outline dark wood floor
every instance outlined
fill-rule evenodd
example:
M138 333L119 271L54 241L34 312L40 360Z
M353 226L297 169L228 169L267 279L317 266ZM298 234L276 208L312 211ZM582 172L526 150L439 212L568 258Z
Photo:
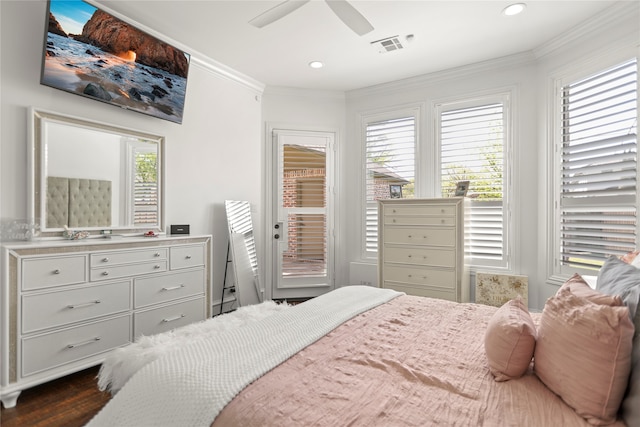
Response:
M0 411L0 424L4 427L72 427L85 425L107 403L111 395L98 390L96 377L100 367L94 367L23 391L19 397L16 407L7 409L3 408Z

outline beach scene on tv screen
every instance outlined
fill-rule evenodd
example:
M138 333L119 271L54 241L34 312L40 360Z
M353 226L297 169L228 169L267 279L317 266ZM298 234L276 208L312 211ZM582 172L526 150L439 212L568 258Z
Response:
M41 83L48 86L85 96L178 123L182 123L189 63L189 55L139 30L119 19L87 3L80 1L62 1L50 0L48 24Z

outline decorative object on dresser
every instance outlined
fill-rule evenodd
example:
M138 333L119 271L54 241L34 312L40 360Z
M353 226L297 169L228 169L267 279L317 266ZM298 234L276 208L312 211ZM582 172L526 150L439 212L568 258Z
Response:
M5 407L14 407L21 390L101 363L110 350L129 344L137 337L163 332L211 317L210 282L211 236L202 236L162 237L150 240L140 236L120 239L89 239L81 241L55 240L24 243L11 243L2 246L2 263L4 275L2 283L2 328L0 332L0 398Z
M469 302L469 276L464 259L464 243L465 199L458 197L453 198L380 200L378 214L378 266L380 287L393 289L414 295L438 298L461 302Z
M483 272L477 272L475 283L475 302L488 305L500 307L507 302L520 296L526 308L528 305L528 277L521 275L512 275Z

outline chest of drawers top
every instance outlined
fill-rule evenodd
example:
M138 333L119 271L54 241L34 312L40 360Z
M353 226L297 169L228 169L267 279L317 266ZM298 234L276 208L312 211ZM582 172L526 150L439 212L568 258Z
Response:
M114 240L92 239L80 242L52 242L18 243L14 245L4 245L6 249L18 256L22 264L20 286L23 291L100 281L187 268L204 266L206 257L206 242L209 236L178 238L169 237L148 239L125 238Z

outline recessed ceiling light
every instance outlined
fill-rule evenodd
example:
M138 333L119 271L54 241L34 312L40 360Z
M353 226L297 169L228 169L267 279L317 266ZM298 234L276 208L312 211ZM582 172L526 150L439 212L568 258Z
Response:
M517 4L512 4L508 6L502 11L503 15L508 16L513 16L523 12L526 7L526 4L522 3L515 3Z
M310 68L318 69L324 67L324 65L322 62L318 61L313 61L308 64Z

